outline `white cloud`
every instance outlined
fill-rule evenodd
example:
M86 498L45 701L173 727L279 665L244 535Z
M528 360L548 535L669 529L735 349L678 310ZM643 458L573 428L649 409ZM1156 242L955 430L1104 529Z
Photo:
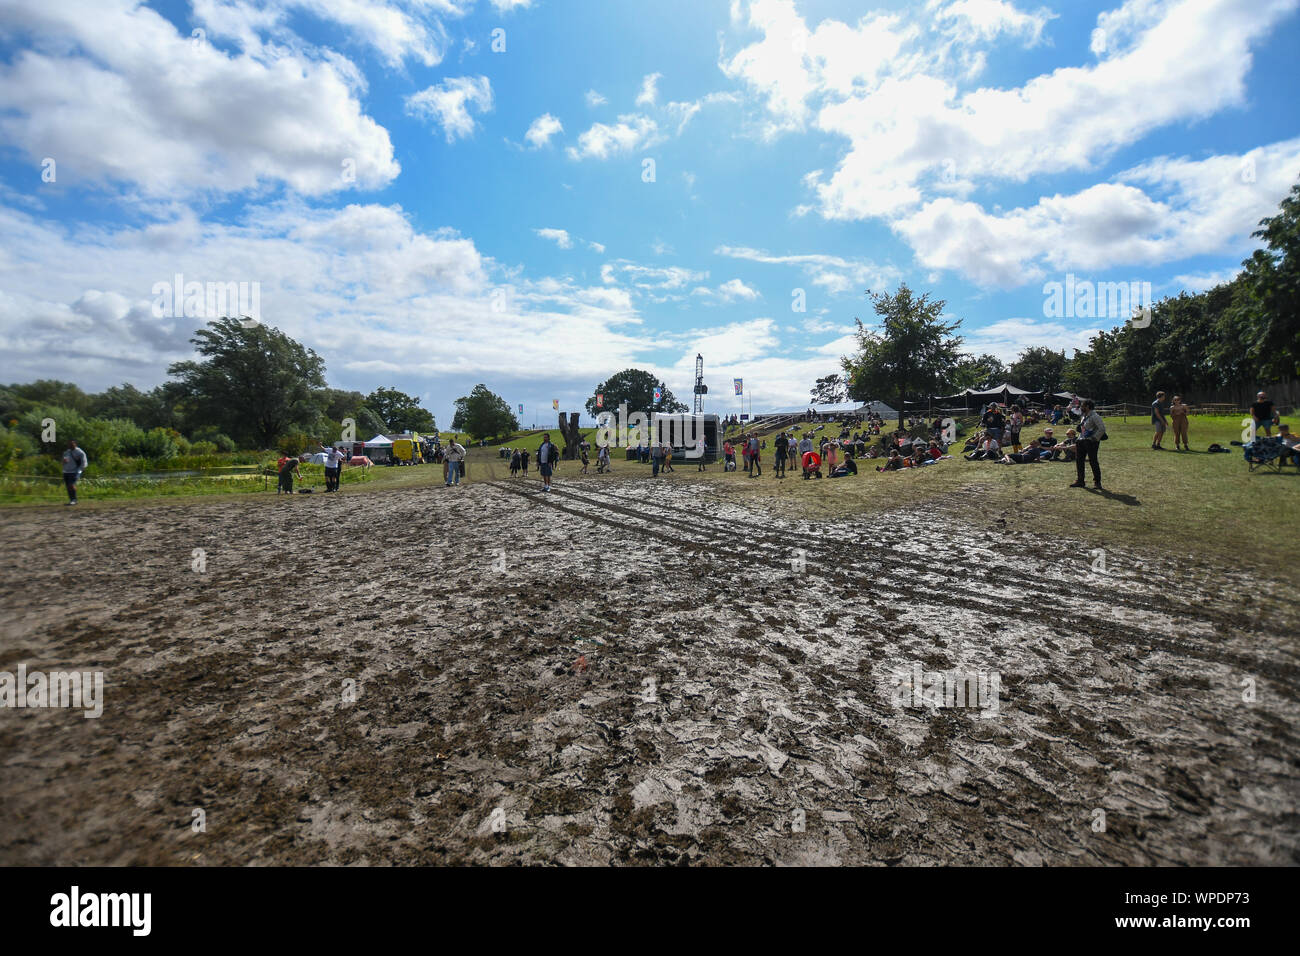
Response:
M660 141L657 123L648 117L636 113L618 116L618 122L614 124L597 123L579 136L577 146L567 148L567 154L574 160L592 158L600 160L646 148Z
M895 283L902 274L892 266L878 264L862 259L848 259L837 256L821 254L773 255L757 249L742 247L720 246L713 251L718 255L766 264L795 266L802 270L812 283L823 288L830 294L838 294L852 290L863 291L867 288L879 288Z
M595 90L591 88L585 95L585 99L589 107L594 108L607 103L607 99Z
M759 292L738 279L731 279L721 284L715 289L711 289L705 286L700 286L692 290L692 295L710 299L716 299L725 303L733 302L738 300L753 301L760 298Z
M549 112L536 118L530 126L525 135L525 139L534 149L540 149L548 144L552 136L563 131L563 127L560 121Z
M1272 214L1290 189L1300 168L1300 137L1259 148L1239 156L1214 156L1199 160L1158 158L1117 175L1116 182L1097 184L1072 195L1044 197L1034 205L991 214L975 204L940 197L893 225L912 247L920 263L928 268L953 270L982 285L1013 287L1041 278L1049 269L1058 272L1073 269L1103 270L1121 266L1153 266L1201 255L1245 254L1250 247L1249 236L1260 219Z
M539 236L544 239L555 242L562 249L571 249L573 245L572 239L567 231L562 229L548 228L540 228L533 231Z
M925 43L925 33L895 17L868 17L854 27L828 19L811 31L790 0L757 0L749 6L748 24L764 36L721 63L724 72L743 81L762 100L770 120L764 131L770 135L814 121L820 130L844 137L849 146L834 172L809 176L822 216L835 219L888 218L911 212L947 173L964 183L997 180L1022 181L1035 174L1090 170L1162 126L1201 118L1244 101L1245 79L1252 62L1251 47L1298 5L1296 0L1131 0L1099 20L1108 36L1103 59L1083 66L1061 67L1017 87L961 90L956 76L946 69L952 38L937 46ZM1047 13L1022 14L1007 5L967 3L944 7L962 14L954 22L979 35L1017 30L1021 38L1037 36L1036 25Z
M361 77L350 63L337 55L323 60L285 49L232 56L205 42L193 42L153 10L122 0L73 0L55 5L35 0L11 0L0 7L0 30L32 34L38 39L0 67L0 136L36 162L47 156L57 160L60 178L71 182L132 185L147 196L178 197L196 191L240 192L278 183L303 194L317 195L355 186L378 188L393 180L400 170L387 132L362 112L356 91Z
M963 327L964 349L971 354L993 354L1006 364L1012 363L1025 350L1032 347L1044 347L1059 351L1064 349L1068 357L1076 350L1088 349L1089 340L1101 330L1097 327L1071 328L1058 322L1029 318L1008 318L974 329Z
M1019 38L1029 47L1042 42L1042 35L1047 23L1054 15L1047 8L1029 12L1023 11L1007 0L931 0L928 9L932 11L935 21L957 41L964 44L986 43L1004 35Z
M448 144L459 138L466 138L473 134L476 124L469 112L471 108L480 113L490 112L494 105L489 79L481 75L477 77L464 77L450 78L407 97L405 102L408 113L429 119L443 127Z
M655 105L657 98L657 81L662 78L662 73L652 73L644 77L641 88L634 103L639 107L650 107Z
M419 232L399 206L362 205L327 210L286 202L249 209L238 224L201 222L184 210L171 220L142 227L65 226L43 222L22 211L0 204L0 341L8 374L16 379L63 376L91 389L130 380L147 387L161 381L167 364L191 356L190 334L205 318L157 318L153 313L154 286L181 273L187 282L260 282L262 320L320 352L328 363L331 382L353 388L393 383L397 365L406 376L427 375L394 356L436 353L439 374L591 378L639 362L648 347L627 289L584 286L571 280L512 276L477 251L474 242L449 231ZM533 361L520 368L518 342L527 340Z

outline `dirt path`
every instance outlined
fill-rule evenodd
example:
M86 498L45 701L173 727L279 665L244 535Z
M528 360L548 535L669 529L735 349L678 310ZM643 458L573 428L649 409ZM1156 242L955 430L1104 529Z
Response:
M716 498L687 478L565 481L553 495L510 481L379 494L201 501L136 509L33 510L0 514L8 545L0 562L0 668L104 670L105 712L98 720L67 710L0 710L0 863L905 863L1296 863L1300 858L1297 752L1300 617L1278 599L1284 583L1132 553L1107 552L1105 575L1091 570L1098 557L1070 540L1034 541L971 515L978 496L964 492L920 513L816 524ZM997 708L897 707L896 676L913 670L998 674Z

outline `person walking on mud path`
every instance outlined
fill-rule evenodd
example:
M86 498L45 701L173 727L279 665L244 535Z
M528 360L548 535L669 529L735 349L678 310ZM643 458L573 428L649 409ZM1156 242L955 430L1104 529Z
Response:
M1081 410L1084 416L1079 428L1080 436L1077 441L1075 461L1077 470L1077 480L1070 487L1085 487L1085 458L1090 462L1094 481L1094 488L1102 489L1101 473L1098 456L1099 443L1107 437L1104 423L1091 400L1083 400Z
M77 505L77 485L82 473L88 465L88 458L85 452L79 448L76 440L69 440L65 451L62 456L62 472L68 499L67 506Z
M700 436L696 442L696 452L698 456L697 461L698 464L697 471L702 472L706 471L705 459L706 447L704 436Z
M559 456L559 450L555 444L550 441L549 433L545 433L537 454L538 470L543 482L543 491L548 492L552 490L552 475Z
M521 453L518 449L514 449L511 455L510 462L510 473L511 477L517 477L519 473L521 461Z
M445 456L447 471L445 482L447 487L460 484L462 464L466 455L466 449L452 438L449 444Z
M750 436L748 448L753 472L750 477L761 477L761 448L757 436Z
M774 477L779 479L784 478L787 457L789 449L789 440L783 431L776 436L773 444L774 450Z

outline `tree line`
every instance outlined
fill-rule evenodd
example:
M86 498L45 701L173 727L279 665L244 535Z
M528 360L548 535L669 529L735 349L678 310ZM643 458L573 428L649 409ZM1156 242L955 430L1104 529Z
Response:
M811 392L815 402L834 402L846 397L859 401L884 400L903 408L903 402L1009 382L1033 391L1070 391L1110 403L1147 401L1159 389L1191 393L1291 380L1300 376L1300 187L1298 183L1282 202L1277 215L1263 219L1251 237L1264 240L1234 279L1197 294L1184 293L1155 302L1148 313L1092 337L1088 346L1067 357L1064 349L1026 348L1009 367L992 355L973 356L962 351L961 319L946 321L946 302L915 293L904 283L893 293L867 291L879 323L872 329L856 318L857 352L842 359L843 374L819 378Z

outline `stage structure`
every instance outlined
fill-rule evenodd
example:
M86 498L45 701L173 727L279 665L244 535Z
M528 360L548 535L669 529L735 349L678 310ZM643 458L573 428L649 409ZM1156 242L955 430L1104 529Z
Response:
M702 354L697 353L693 411L697 415L702 414L703 408L703 396L709 391L703 381L703 363Z

